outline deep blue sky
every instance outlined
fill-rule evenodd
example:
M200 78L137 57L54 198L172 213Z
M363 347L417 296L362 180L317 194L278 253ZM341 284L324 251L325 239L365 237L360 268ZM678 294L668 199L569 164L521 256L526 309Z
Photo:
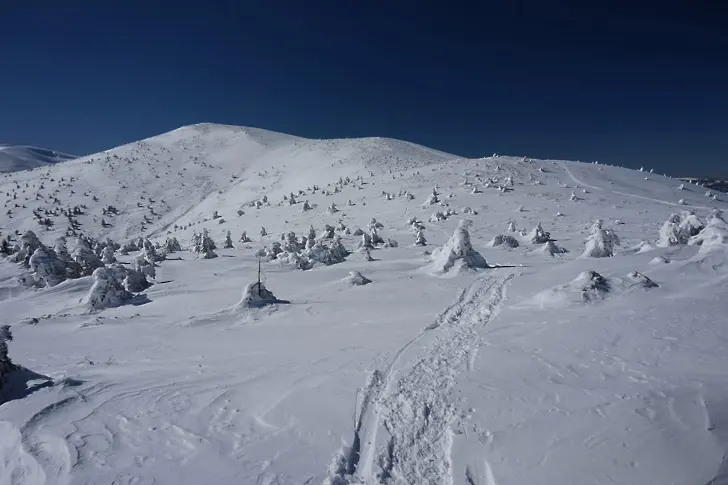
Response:
M99 2L2 2L0 34L0 142L31 144L83 155L201 121L254 126L311 137L384 136L405 139L465 156L482 156L494 153L600 161L630 166L647 165L675 175L728 175L728 9L723 2L518 1L470 2L440 1L212 1L196 3L151 1Z

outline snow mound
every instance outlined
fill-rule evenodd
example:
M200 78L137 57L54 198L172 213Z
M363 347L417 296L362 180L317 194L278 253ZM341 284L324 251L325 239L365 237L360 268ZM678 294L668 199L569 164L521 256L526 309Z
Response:
M373 281L364 276L358 271L351 271L347 277L343 280L350 286L360 286L367 285Z
M484 257L479 253L473 249L467 228L471 222L467 220L461 220L452 237L445 243L443 247L435 249L432 254L432 262L430 267L433 272L440 274L452 271L456 274L463 268L468 268L472 269L489 267Z
M588 270L581 273L573 280L565 284L554 287L541 292L531 299L516 306L523 308L561 308L579 304L592 304L606 299L616 294L626 294L638 290L649 290L660 286L643 274L636 271L631 272L624 278L613 277L607 278L593 270Z

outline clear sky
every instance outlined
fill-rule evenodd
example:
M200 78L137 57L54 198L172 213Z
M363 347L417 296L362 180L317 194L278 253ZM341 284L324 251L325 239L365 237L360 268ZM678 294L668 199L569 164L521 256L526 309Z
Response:
M201 121L253 126L310 137L383 136L404 139L465 156L483 156L497 153L654 167L674 175L728 175L728 4L720 1L515 1L304 0L173 2L160 0L111 2L0 1L0 143L31 144L79 155L91 153Z

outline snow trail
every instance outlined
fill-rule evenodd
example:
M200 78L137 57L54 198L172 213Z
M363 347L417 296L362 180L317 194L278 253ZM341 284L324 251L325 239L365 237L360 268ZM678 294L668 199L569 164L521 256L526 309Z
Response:
M507 286L516 274L499 277L489 275L480 278L429 326L401 349L384 372L377 372L370 380L357 424L348 471L355 483L398 484L402 483L431 484L452 483L450 456L452 437L450 423L456 412L456 404L449 393L469 358L476 349L478 328L488 324L497 314ZM402 354L429 331L438 329L438 339L410 366L398 367ZM378 443L377 437L380 426L389 434L385 443ZM338 484L353 483L338 475L331 481ZM352 458L357 462L356 471L350 462Z

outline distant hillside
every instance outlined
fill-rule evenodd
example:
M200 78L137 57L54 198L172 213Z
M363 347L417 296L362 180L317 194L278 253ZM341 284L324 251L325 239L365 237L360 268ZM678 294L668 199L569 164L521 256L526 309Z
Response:
M728 180L712 179L683 178L684 181L698 184L710 189L726 193L728 193Z
M0 145L0 173L11 172L26 170L49 165L73 159L77 157L63 153L47 149L30 146L14 145Z

